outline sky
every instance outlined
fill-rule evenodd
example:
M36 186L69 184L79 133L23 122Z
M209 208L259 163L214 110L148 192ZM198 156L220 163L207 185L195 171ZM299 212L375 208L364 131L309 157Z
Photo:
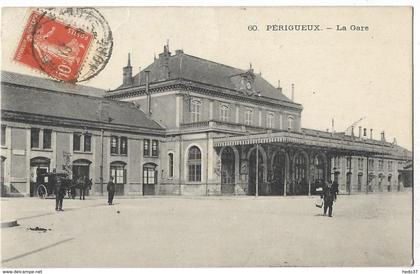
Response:
M302 127L324 130L331 129L331 122L334 118L335 131L343 131L360 118L365 117L356 127L373 128L374 139L380 139L380 132L384 130L387 141L392 141L395 136L398 144L412 150L412 50L411 9L407 7L250 7L217 8L145 7L127 8L110 7L98 9L108 22L113 33L114 48L109 62L103 71L94 78L82 84L107 89L114 89L122 83L122 68L126 64L129 51L134 74L151 63L155 54L160 54L168 38L170 50L183 49L185 53L247 70L251 62L255 72L259 73L275 87L280 79L284 94L290 97L291 83L295 84L295 101L303 105ZM2 10L2 69L38 76L39 73L12 61L13 56L28 16L28 10L24 8L7 8ZM266 31L267 25L281 25L310 24L320 25L323 30L316 32L284 31ZM349 30L351 25L369 28L362 31ZM258 31L248 31L249 25L258 25ZM337 31L337 25L346 26L348 31Z

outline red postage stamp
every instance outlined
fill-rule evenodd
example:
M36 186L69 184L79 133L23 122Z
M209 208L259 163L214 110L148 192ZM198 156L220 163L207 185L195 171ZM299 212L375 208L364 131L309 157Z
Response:
M91 33L84 31L79 28L73 27L45 14L33 11L30 16L23 33L14 57L14 60L37 70L41 71L58 80L69 82L76 82L77 80L85 58L88 52L91 42L94 37Z

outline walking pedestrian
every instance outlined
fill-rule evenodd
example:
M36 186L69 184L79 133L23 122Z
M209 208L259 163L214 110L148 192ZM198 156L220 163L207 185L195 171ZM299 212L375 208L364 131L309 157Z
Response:
M115 185L113 176L110 176L110 179L107 185L108 197L108 204L111 205L112 205L113 199L115 192Z
M332 183L330 180L324 187L323 192L321 196L322 199L323 197L324 203L324 217L326 214L328 210L328 216L332 218L333 203L335 199L335 192L333 188Z

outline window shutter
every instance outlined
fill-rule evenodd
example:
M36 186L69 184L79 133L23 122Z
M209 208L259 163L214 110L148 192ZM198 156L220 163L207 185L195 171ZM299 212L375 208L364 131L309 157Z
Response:
M127 182L127 169L124 168L123 171L123 183L126 184Z

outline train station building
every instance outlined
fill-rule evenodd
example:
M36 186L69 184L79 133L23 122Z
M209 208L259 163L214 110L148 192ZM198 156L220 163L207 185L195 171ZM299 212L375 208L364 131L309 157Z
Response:
M163 52L149 66L134 74L130 56L122 72L122 83L117 89L107 91L8 72L2 72L1 88L2 140L1 147L2 195L36 195L34 176L37 168L62 170L71 166L71 177L88 176L94 183L91 195L101 195L110 174L116 178L118 195L314 195L317 188L328 180L338 181L340 194L346 194L391 191L401 191L412 186L411 152L387 140L384 131L379 140L373 139L372 132L361 128L352 128L350 133L314 130L300 127L303 106L284 94L281 87L275 87L251 69L239 69L193 56L177 49L173 55L165 45Z

